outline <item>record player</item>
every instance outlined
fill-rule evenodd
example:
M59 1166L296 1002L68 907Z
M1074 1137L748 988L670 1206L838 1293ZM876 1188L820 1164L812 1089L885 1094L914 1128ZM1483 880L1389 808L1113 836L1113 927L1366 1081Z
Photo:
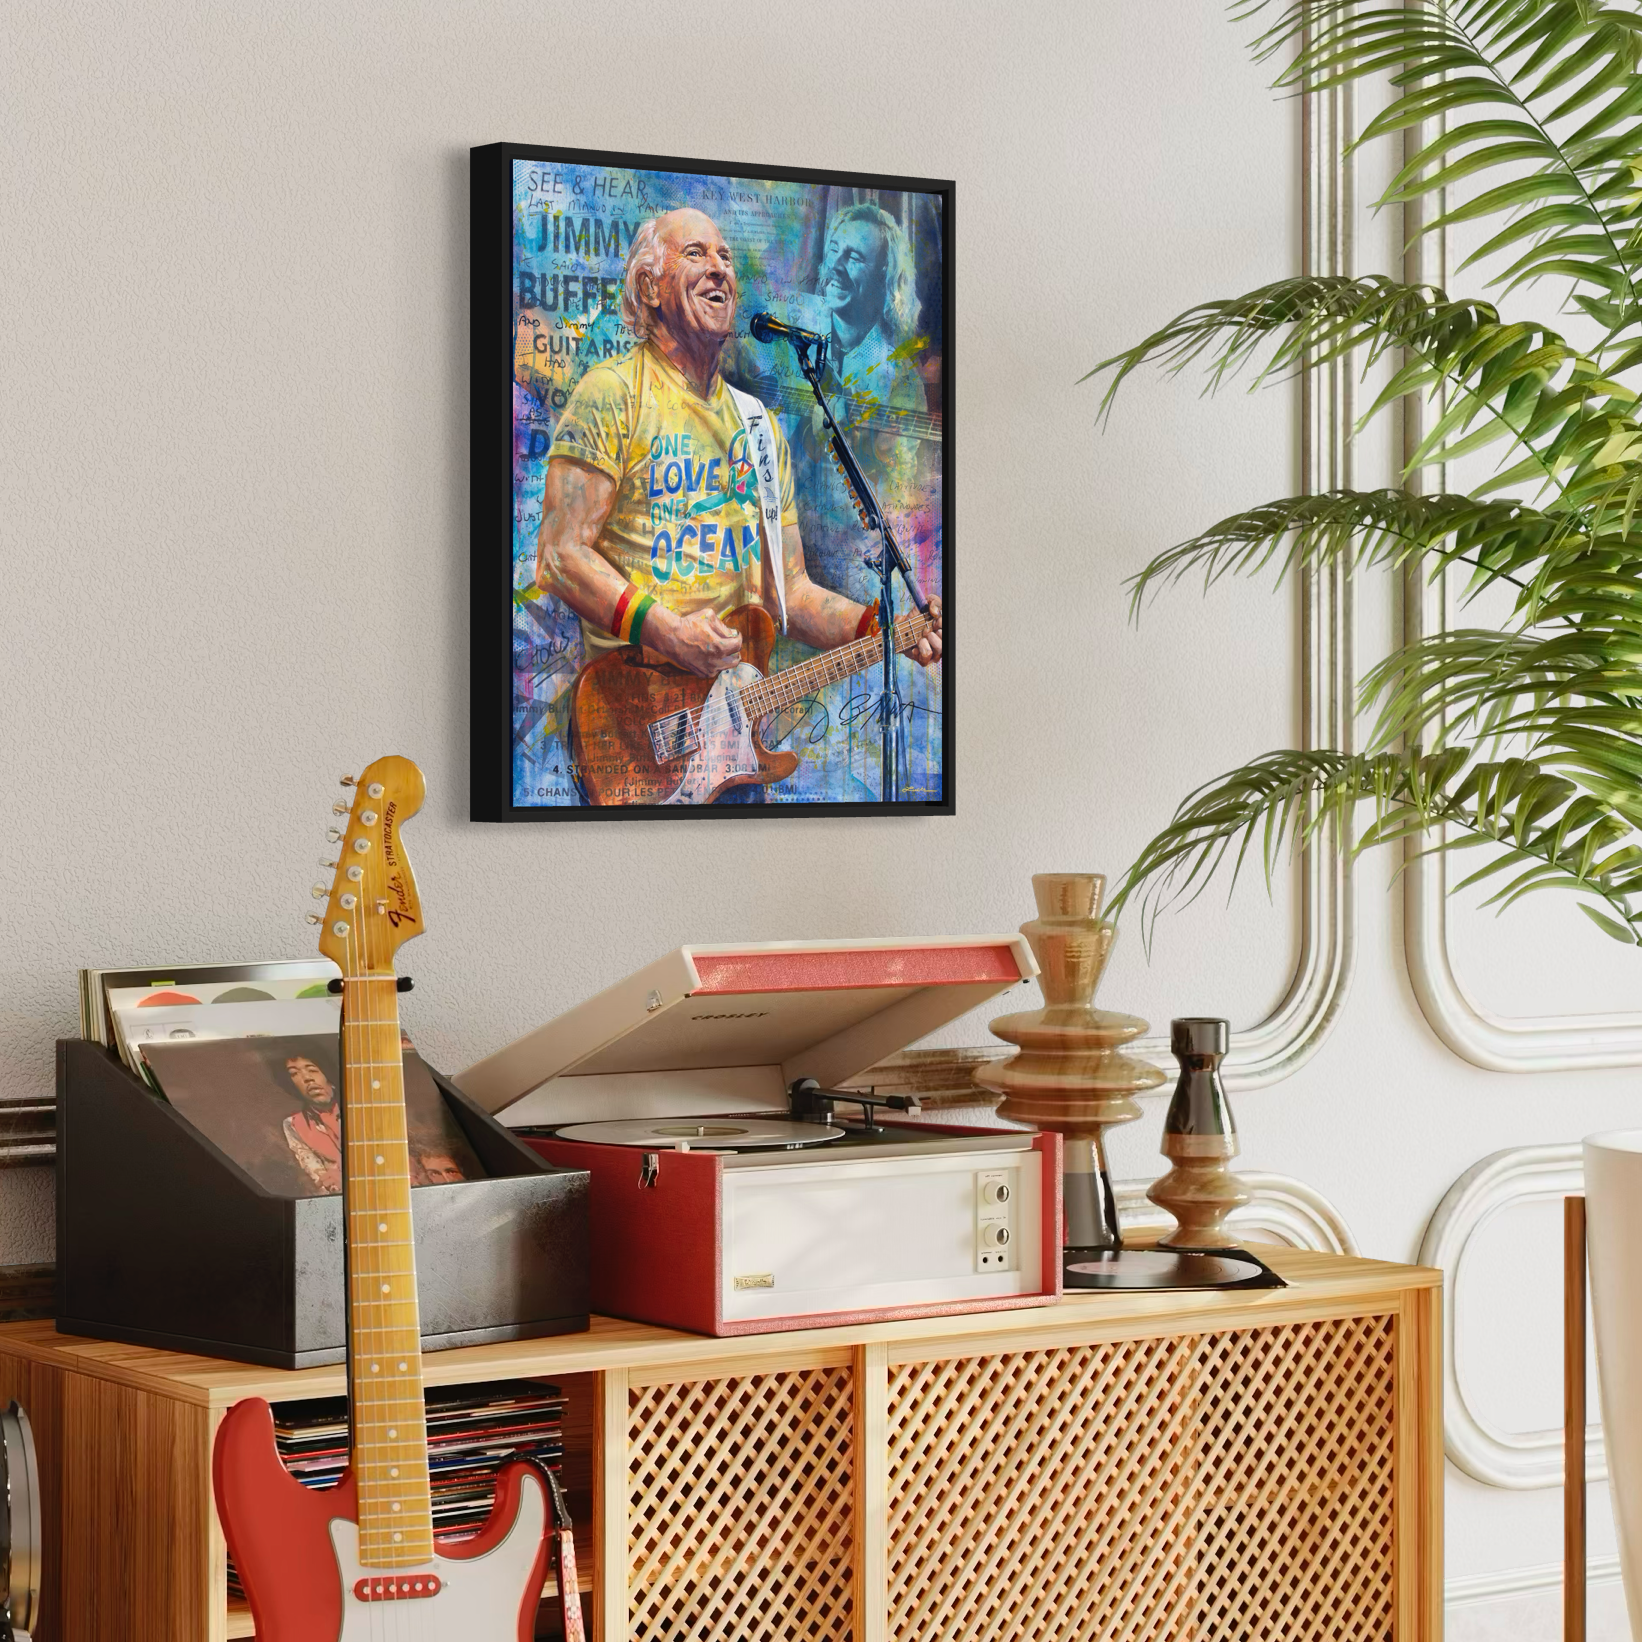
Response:
M1030 951L1018 935L952 940L879 940L681 947L460 1074L459 1086L555 1164L591 1171L591 1305L604 1313L720 1336L1052 1303L1060 1292L1060 1136L1015 1130L965 1129L887 1119L886 1111L917 1115L910 1101L842 1087L877 1062L1037 973Z

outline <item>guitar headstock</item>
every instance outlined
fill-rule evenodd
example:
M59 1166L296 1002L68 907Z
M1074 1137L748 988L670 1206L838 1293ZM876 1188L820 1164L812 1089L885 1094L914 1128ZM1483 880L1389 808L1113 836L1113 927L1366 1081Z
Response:
M323 912L319 949L349 978L393 975L397 947L422 931L422 914L414 879L399 836L400 825L421 808L426 782L418 766L404 757L390 756L374 761L357 780L355 797L345 826L331 829L339 850L335 874ZM315 896L326 894L323 885L318 885Z

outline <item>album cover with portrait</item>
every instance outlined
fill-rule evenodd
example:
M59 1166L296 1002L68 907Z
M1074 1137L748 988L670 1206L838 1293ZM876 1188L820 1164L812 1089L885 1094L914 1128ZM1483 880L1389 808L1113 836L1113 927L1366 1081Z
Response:
M951 589L952 183L494 144L472 151L472 816L487 820L865 813L950 814L954 806Z
M169 1104L268 1191L290 1197L338 1194L342 1187L342 1138L338 1036L332 1032L143 1042L139 1049ZM486 1178L486 1174L420 1057L407 1043L403 1051L405 1103L412 1186L431 1185Z

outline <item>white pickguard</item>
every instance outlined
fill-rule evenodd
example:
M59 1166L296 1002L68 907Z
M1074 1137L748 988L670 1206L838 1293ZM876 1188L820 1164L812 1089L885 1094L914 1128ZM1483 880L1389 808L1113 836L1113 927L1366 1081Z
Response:
M761 674L749 663L744 663L717 675L699 715L698 749L691 755L679 787L663 802L669 805L705 804L714 790L732 776L758 773L759 762L751 740L753 727L740 700L739 689L759 681Z
M546 1529L545 1487L536 1477L525 1477L517 1514L507 1537L483 1556L467 1559L436 1557L424 1567L391 1570L363 1568L358 1559L358 1530L354 1522L333 1519L329 1528L343 1588L343 1621L337 1642L500 1642L517 1642L521 1609ZM358 1579L388 1576L414 1579L417 1574L437 1574L444 1588L433 1598L363 1602L353 1592Z

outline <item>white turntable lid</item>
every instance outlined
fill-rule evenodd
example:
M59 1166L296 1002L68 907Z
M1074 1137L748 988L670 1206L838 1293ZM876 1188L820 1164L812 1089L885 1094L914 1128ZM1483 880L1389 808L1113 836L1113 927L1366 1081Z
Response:
M574 1080L596 1080L578 1088L569 1104L562 1098L549 1103L560 1118L641 1115L624 1096L642 1086L645 1112L669 1110L667 1089L677 1089L681 1101L674 1109L710 1110L716 1088L723 1100L755 1093L780 1103L787 1085L804 1076L834 1087L1038 971L1024 939L1016 936L681 947L458 1075L463 1091L492 1113L552 1084L558 1094L569 1097Z

